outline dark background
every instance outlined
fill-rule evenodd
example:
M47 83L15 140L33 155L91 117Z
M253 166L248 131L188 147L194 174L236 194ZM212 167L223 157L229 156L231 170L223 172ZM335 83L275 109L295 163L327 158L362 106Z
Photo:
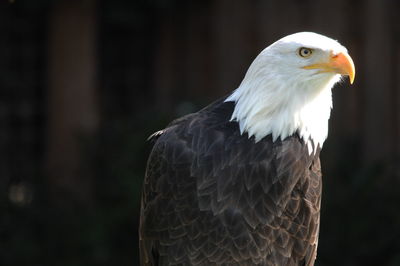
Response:
M345 81L334 89L334 108L330 122L330 135L324 146L322 157L324 181L319 250L316 265L400 265L400 21L400 2L395 0L317 1L218 0L212 1L145 0L138 1L73 0L0 0L0 265L77 265L138 265L138 244L137 235L140 191L147 157L151 146L145 139L153 132L162 128L173 118L195 111L236 88L256 55L272 42L288 34L305 30L318 32L338 40L347 47L355 62L357 73L353 87Z

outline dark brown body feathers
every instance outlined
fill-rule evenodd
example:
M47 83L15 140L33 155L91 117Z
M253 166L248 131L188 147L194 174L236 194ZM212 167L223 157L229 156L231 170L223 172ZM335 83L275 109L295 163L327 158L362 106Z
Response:
M322 184L319 157L319 150L314 154L309 155L306 145L296 134L283 140L272 141L271 136L266 137L257 143L246 134L240 135L238 123L230 121L234 106L234 102L217 101L199 112L174 121L169 127L153 136L157 138L149 159L143 188L140 227L140 248L142 265L272 265L276 266L291 265L314 265L318 240L321 192Z

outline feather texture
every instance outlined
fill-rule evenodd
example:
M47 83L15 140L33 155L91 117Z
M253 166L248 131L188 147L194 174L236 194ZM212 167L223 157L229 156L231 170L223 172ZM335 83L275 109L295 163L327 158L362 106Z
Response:
M313 265L315 257L318 237L321 185L321 177L318 153L309 155L304 141L296 133L283 140L273 141L270 134L256 143L253 137L241 134L238 123L230 120L234 107L234 103L221 100L195 114L179 120L163 131L154 146L149 160L143 188L140 233L140 242L142 265Z
M238 122L242 133L247 132L249 137L254 135L256 142L271 134L274 141L279 138L283 140L287 137L297 132L302 139L307 143L309 153L316 152L317 146L321 148L328 135L328 122L332 106L331 88L340 80L341 75L335 72L321 72L317 70L303 69L304 66L312 63L329 61L329 57L333 54L342 52L347 53L347 49L334 40L315 33L303 32L287 36L269 46L260 53L251 64L241 84L226 100L236 102L235 109L230 119ZM304 46L314 49L313 54L310 58L303 58L298 55L298 49Z
M212 104L200 111L174 121L165 129L157 132L150 137L155 143L149 159L143 187L140 226L140 248L142 265L225 265L314 266L318 241L322 182L320 169L319 152L328 134L328 122L332 105L331 89L342 75L348 75L352 83L355 73L354 65L346 49L336 41L315 33L303 32L284 37L263 50L252 63L239 87L229 96ZM304 48L308 53L302 54Z

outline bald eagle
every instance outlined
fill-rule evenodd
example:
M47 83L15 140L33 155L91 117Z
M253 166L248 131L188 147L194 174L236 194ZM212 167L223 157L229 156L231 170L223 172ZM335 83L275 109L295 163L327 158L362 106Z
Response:
M142 265L271 265L275 266L292 265L314 265L318 241L322 181L319 154L328 133L328 122L332 105L331 89L345 74L353 84L355 73L354 64L345 47L332 39L312 32L301 32L284 37L266 48L253 61L239 87L232 93L197 112L175 120L164 129L150 136L156 141L149 157L143 188L140 223L140 249Z

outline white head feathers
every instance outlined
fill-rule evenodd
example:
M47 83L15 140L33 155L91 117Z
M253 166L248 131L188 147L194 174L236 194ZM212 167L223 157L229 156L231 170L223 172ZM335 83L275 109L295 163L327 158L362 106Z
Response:
M328 121L332 104L331 89L340 79L342 72L336 67L331 69L332 64L329 64L329 70L325 65L338 55L342 53L347 55L347 50L336 41L318 34L309 32L301 32L284 37L268 47L258 55L249 68L241 84L225 101L235 101L235 108L231 119L239 122L241 133L247 132L249 137L254 136L256 142L272 133L273 140L285 138L297 132L308 145L310 153L316 150L317 145L321 147L328 134ZM306 49L304 55L301 49Z

